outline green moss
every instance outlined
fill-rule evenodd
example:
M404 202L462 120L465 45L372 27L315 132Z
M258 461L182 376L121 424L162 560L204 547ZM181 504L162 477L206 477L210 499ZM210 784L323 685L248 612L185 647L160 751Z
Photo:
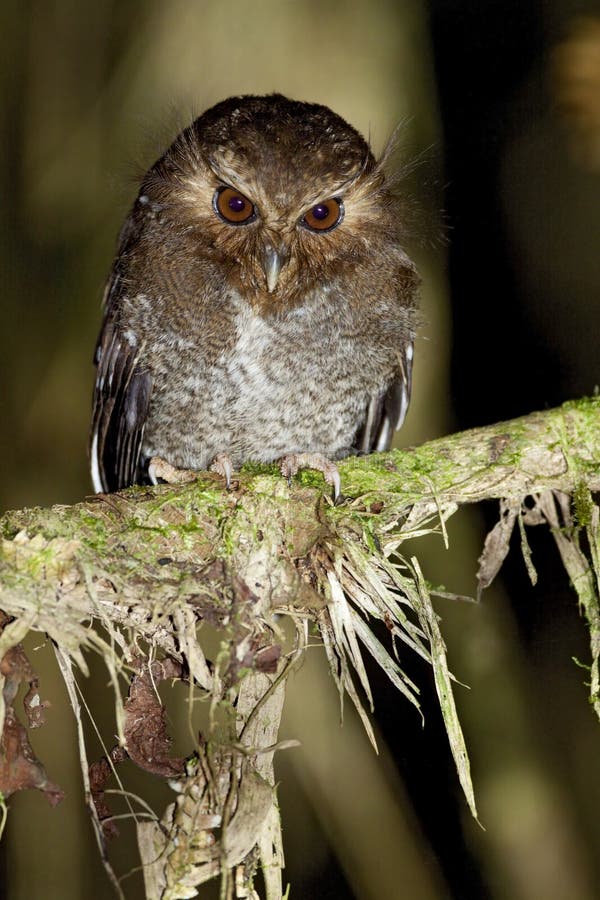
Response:
M369 551L374 554L381 552L380 542L373 530L372 523L368 520L363 523L363 539Z
M591 525L594 505L591 494L585 483L579 482L576 486L572 496L575 522L579 527L586 527Z
M564 410L573 410L585 413L596 412L600 413L600 395L587 397L566 401L560 408Z
M268 464L250 461L246 461L240 469L240 473L246 475L280 475L279 469L276 464Z

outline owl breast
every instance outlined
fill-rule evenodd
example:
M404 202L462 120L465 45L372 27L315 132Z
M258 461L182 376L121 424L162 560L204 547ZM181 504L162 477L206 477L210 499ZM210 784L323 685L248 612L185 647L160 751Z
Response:
M153 397L144 436L143 452L146 457L162 456L178 467L206 469L217 454L227 452L235 466L249 460L268 462L293 452L319 452L334 460L349 453L371 397L385 390L392 376L395 348L403 336L388 324L398 320L389 309L373 304L371 318L355 318L337 294L327 289L318 291L295 308L264 317L234 292L229 297L220 353L212 340L212 357L207 354L207 343L202 334L189 335L177 354L165 354L159 339L144 350L153 380ZM386 318L385 340L373 341L382 316ZM151 333L163 336L169 332L163 327ZM171 360L172 366L165 367L164 360Z

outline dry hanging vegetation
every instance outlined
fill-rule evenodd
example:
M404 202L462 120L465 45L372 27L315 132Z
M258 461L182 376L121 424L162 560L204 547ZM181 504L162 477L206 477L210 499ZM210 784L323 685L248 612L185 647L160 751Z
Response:
M367 709L373 705L362 654L370 654L409 702L418 706L418 687L403 673L402 660L412 651L430 662L459 778L471 811L476 815L467 754L455 708L444 644L428 586L416 557L403 555L404 542L436 531L446 540L446 523L460 505L497 497L501 516L485 542L478 573L480 589L488 586L501 567L515 526L519 529L523 554L532 581L536 576L527 541L527 526L548 525L588 623L591 637L591 700L600 716L600 520L593 492L600 490L600 399L594 398L498 425L451 436L411 449L346 460L339 465L345 500L334 507L318 474L305 472L289 486L271 467L245 467L228 493L219 478L203 473L191 484L134 489L95 497L74 506L8 512L2 519L0 570L2 717L4 725L0 758L0 786L5 797L22 788L39 788L53 804L62 796L35 755L13 704L22 681L29 686L23 702L29 728L44 724L43 692L19 642L32 630L51 637L78 724L83 778L101 852L118 894L123 890L108 861L107 846L116 829L104 789L124 758L169 781L174 800L163 812L150 811L139 798L127 798L136 828L148 899L193 897L202 883L220 877L222 898L258 897L258 870L267 900L282 898L282 847L273 768L273 754L287 746L277 741L287 676L301 660L312 629L317 628L340 696L349 695L374 743ZM113 683L117 742L100 761L87 760L81 698L90 650L102 656ZM164 710L156 686L165 679L185 682L191 701L204 700L208 708L207 726L191 743L187 757L172 757ZM374 619L386 624L389 638L382 644L370 628Z

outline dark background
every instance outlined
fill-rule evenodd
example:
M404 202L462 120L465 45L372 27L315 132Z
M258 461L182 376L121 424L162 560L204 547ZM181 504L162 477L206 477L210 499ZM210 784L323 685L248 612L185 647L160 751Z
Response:
M422 209L411 249L423 273L424 327L417 349L414 402L399 444L517 416L593 392L598 382L600 254L600 12L593 2L327 2L206 2L54 3L9 0L2 10L0 145L1 149L0 508L76 501L90 491L85 454L92 376L91 360L103 283L123 215L135 191L135 179L193 114L232 93L277 91L329 104L382 146L397 121L404 121L403 159L422 158L406 185ZM372 674L382 755L375 757L349 711L340 731L334 690L315 650L290 690L285 736L302 737L303 749L282 753L278 771L291 897L531 900L594 900L600 884L599 779L600 730L587 701L587 672L572 660L589 661L585 629L550 537L539 529L530 536L539 581L532 589L516 546L502 574L478 606L438 602L452 670L471 690L456 689L484 832L471 820L458 787L427 671L408 659L404 665L424 686L426 727L376 671ZM60 810L49 810L39 795L13 797L2 863L6 897L109 897L81 802L73 730L48 647L32 653L54 704L44 734L34 735L34 747L69 795ZM450 524L450 552L432 542L419 552L427 578L472 595L477 555L496 508L461 513ZM112 703L105 676L96 665L95 710L110 742ZM114 851L120 872L132 865L126 838ZM135 876L124 883L130 897L140 896Z

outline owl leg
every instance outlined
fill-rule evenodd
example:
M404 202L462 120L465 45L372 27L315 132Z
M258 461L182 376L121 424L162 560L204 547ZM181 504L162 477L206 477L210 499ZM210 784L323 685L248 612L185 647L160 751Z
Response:
M305 452L286 455L280 461L280 468L282 475L290 481L293 476L302 468L309 468L322 472L327 483L333 486L333 495L334 503L339 500L341 492L341 482L339 473L336 465L321 454Z
M197 473L189 469L177 468L165 460L160 457L152 457L148 465L148 475L152 484L157 485L161 481L170 484L178 484L189 483L197 478Z

